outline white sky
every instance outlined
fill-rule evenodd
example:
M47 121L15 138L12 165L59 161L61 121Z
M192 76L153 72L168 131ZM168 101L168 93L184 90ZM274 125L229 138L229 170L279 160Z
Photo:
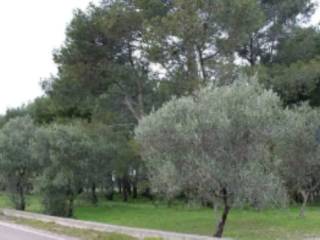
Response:
M89 4L90 0L1 0L0 3L0 97L0 114L5 112L8 107L16 107L28 102L42 94L39 84L41 78L46 78L52 73L56 73L56 68L52 60L52 50L59 47L63 43L65 30L67 23L71 20L73 9L78 8L84 9ZM313 23L320 22L320 10L319 8L313 19Z
M73 9L78 8L85 9L91 0L1 0L0 3L0 114L5 112L8 107L16 107L33 99L42 94L39 84L41 78L45 78L56 72L56 68L52 60L52 50L59 47L63 43L64 39L65 28L72 17Z

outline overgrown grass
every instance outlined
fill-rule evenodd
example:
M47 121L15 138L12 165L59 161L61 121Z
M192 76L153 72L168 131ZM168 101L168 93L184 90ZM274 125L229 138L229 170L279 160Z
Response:
M191 208L180 204L169 208L165 204L155 205L149 202L141 201L137 201L126 203L119 201L101 201L97 207L96 207L85 201L82 200L77 202L75 214L75 218L85 220L129 226L180 232L185 233L192 233L204 235L212 235L220 213L215 213L212 209L198 208ZM306 213L306 218L298 218L299 208L292 207L288 209L274 209L261 211L236 209L232 209L226 227L225 236L243 240L290 240L299 240L316 236L320 237L320 207L308 207ZM27 210L41 212L41 206L37 197L33 197ZM0 199L0 207L9 207L8 202L3 195Z

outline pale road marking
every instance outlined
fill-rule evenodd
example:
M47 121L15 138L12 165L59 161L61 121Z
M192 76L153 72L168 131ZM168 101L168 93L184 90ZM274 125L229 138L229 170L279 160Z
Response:
M58 240L68 240L68 239L72 240L76 240L76 238L63 237L55 235L50 234L43 231L37 230L27 227L15 224L8 223L0 221L0 226L1 226L13 229L13 230L17 230L23 232L28 233L39 236L39 237L43 237L47 239Z

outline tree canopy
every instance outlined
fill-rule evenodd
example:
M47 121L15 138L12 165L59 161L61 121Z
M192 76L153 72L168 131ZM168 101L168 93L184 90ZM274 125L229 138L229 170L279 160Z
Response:
M212 89L206 89L199 92L196 98L186 97L171 101L162 108L141 120L136 130L136 139L141 145L141 153L149 172L153 190L166 195L168 197L175 197L181 192L185 192L195 198L202 197L212 202L214 196L223 200L224 208L223 216L214 236L221 237L226 219L229 211L232 206L240 203L258 207L267 202L275 203L284 199L285 193L281 188L282 184L275 171L277 166L272 157L273 134L278 131L282 115L280 99L273 92L265 90L256 84L242 82L228 86Z
M32 180L36 175L39 165L32 155L32 145L34 138L36 128L32 120L28 115L24 117L17 117L10 120L3 126L0 132L0 173L5 178L6 185L10 192L13 201L17 209L24 210L26 206L25 196L32 185Z

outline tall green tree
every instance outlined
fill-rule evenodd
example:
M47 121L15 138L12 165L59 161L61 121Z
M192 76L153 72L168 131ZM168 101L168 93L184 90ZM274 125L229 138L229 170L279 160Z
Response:
M57 50L54 58L59 68L59 72L57 76L44 83L44 87L49 95L62 106L72 109L82 115L90 117L98 99L107 99L117 106L117 113L127 112L126 117L138 121L148 110L147 104L151 101L148 98L152 97L154 83L149 77L148 66L148 62L139 56L141 46L142 22L141 14L128 2L124 1L118 1L111 5L102 5L98 7L91 5L86 12L80 11L76 12L73 19L66 32L66 40L64 45L61 49Z
M266 0L258 1L254 1L257 3L264 16L263 21L260 22L260 26L253 31L249 29L243 32L246 36L247 40L244 44L240 44L237 51L241 58L245 58L252 67L260 62L267 63L273 60L274 55L276 55L276 50L279 40L281 40L287 32L294 28L302 22L307 21L314 11L315 7L314 1L310 0L283 0L279 1L275 0Z
M292 105L307 101L313 106L320 106L320 99L319 95L320 91L320 74L319 70L320 58L320 34L319 30L312 28L296 28L289 32L280 40L276 49L277 53L271 63L265 64L259 78L266 86L271 88L279 94L287 105Z
M251 0L232 1L220 0L212 1L200 0L194 1L172 0L170 5L170 9L163 16L155 16L146 22L147 28L145 36L147 44L147 50L149 59L160 65L165 72L171 90L171 94L178 95L182 95L189 94L215 79L219 78L222 71L218 69L224 66L232 65L234 58L234 53L236 49L240 44L245 42L246 38L244 31L254 31L258 29L263 18L262 12L259 8L257 1ZM225 79L229 77L229 81L234 76L230 72Z
M54 57L59 69L58 75L42 83L45 90L58 109L70 114L70 118L80 118L85 119L89 122L99 121L115 128L119 138L115 141L118 148L114 157L118 166L116 167L119 178L126 182L125 195L129 186L131 171L137 172L137 169L133 170L137 159L136 155L132 154L131 147L132 131L135 124L154 107L159 106L161 101L156 93L157 85L156 78L151 74L149 63L143 54L142 36L143 32L143 17L147 13L138 11L133 2L129 1L116 1L111 3L107 2L97 6L91 5L87 11L77 11L71 23L67 28L65 45L57 50Z
M169 82L162 81L163 88L170 90L170 94L179 95L189 94L202 85L211 84L213 79L215 84L228 84L236 78L237 68L235 64L236 56L247 61L251 67L261 63L269 63L277 53L276 49L279 42L287 32L296 27L301 21L306 20L313 13L314 7L313 1L307 0L264 1L250 0L242 0L238 1L224 0L207 1L203 0L192 1L172 0L169 5L166 1L162 1L167 10L145 21L146 30L144 35L146 40L146 47L149 59L158 64L157 68L161 69L162 73Z

